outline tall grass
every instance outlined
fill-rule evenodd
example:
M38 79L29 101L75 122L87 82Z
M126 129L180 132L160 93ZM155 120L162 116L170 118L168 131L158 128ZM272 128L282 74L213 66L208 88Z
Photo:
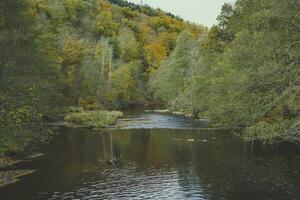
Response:
M101 110L97 111L83 111L76 113L71 113L65 116L65 120L72 123L79 124L90 127L103 127L108 125L112 125L116 123L117 119L123 116L123 113L119 111L110 111Z

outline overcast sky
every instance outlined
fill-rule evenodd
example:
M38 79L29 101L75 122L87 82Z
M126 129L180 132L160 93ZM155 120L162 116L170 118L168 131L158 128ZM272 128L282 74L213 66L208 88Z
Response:
M147 4L152 7L156 8L160 8L163 10L168 11L176 15L180 16L184 19L193 22L204 25L209 26L216 24L216 18L220 12L222 5L226 2L234 2L234 0L143 0L143 3ZM140 4L142 0L126 0L128 1Z

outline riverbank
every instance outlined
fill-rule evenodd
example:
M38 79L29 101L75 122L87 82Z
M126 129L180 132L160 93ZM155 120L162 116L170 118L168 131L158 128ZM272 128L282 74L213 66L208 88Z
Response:
M289 143L300 144L300 136L299 132L300 128L300 120L296 119L289 128L284 131L280 132L280 128L283 126L279 124L276 130L276 126L271 129L266 130L265 126L261 126L243 127L239 127L223 126L219 124L213 123L210 119L204 118L199 117L199 119L195 119L193 114L182 111L174 111L167 109L155 109L153 110L144 110L144 112L149 113L156 113L169 114L181 116L188 118L194 118L194 120L197 121L209 123L211 127L204 129L214 130L212 129L219 130L238 130L237 135L247 141L255 140L258 141L271 144L274 143L288 142ZM268 124L267 122L259 124Z
M16 160L6 156L1 155L3 156L0 156L0 171L3 170L7 169L11 167L20 162L20 160Z
M21 142L16 139L11 137L12 134L8 134L6 131L7 138L8 138L6 143L10 142L10 145L1 145L2 149L0 156L0 187L8 185L16 182L23 176L31 174L35 172L34 170L22 169L18 169L17 165L24 162L29 162L43 155L41 154L33 154L25 151L25 150L29 144L25 140ZM82 127L102 128L111 125L115 124L118 118L123 117L123 113L119 111L113 111L99 110L97 111L80 111L72 113L67 114L64 119L68 122L66 123L78 125ZM44 144L41 140L40 144Z
M53 136L57 134L55 127L50 127L41 122L37 123L24 123L16 126L0 127L0 132L0 186L4 186L16 182L21 177L30 174L34 172L33 170L20 168L20 164L30 162L35 159L42 156L40 152L40 148L52 140Z
M16 158L5 156L4 155L0 156L0 187L1 187L17 182L22 177L31 174L35 172L35 170L25 169L20 168L16 165L23 163L28 162L34 161L33 160L43 156L44 155L40 153L36 153L29 156L21 158Z

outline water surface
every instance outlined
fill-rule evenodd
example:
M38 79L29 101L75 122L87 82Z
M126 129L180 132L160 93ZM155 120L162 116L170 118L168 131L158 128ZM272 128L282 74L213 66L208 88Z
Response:
M11 200L60 199L222 199L237 200L272 199L277 200L300 199L300 151L291 145L272 146L248 143L235 136L229 131L212 131L197 129L205 125L184 118L152 113L132 116L133 120L127 123L121 122L120 129L110 129L102 131L91 131L84 129L60 128L59 133L52 142L43 149L45 155L32 163L24 164L20 168L39 170L35 173L22 178L19 182L0 188L0 199ZM113 165L109 164L109 160L114 160L116 157L121 159Z

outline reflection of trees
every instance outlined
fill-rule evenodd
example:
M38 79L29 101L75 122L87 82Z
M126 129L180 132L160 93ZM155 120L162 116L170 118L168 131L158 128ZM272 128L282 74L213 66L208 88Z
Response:
M218 134L218 139L210 143L200 145L196 145L190 153L197 156L191 157L192 165L194 168L194 173L200 180L204 188L210 191L212 195L211 199L220 199L221 195L227 199L262 199L278 197L278 196L285 197L289 196L288 190L298 190L299 180L291 176L291 173L297 171L294 165L292 168L289 164L288 159L281 155L274 153L274 151L268 151L269 147L264 146L257 144L254 147L254 151L252 156L251 143L247 143L231 138L231 136L227 134Z
M114 148L118 149L122 155L122 159L137 162L141 164L147 162L147 156L149 148L148 149L150 136L148 130L122 130L119 135L117 130L114 134L113 142L114 144Z
M53 179L55 185L66 188L71 188L74 183L83 175L84 171L92 171L103 170L108 167L106 165L99 161L112 159L113 157L118 155L118 146L115 146L113 142L114 141L114 137L112 133L97 133L89 132L83 129L63 129L61 134L57 136L57 137L47 150L45 160L41 164L46 166L40 167L44 170L46 170L45 175L47 179ZM54 175L49 178L49 173Z
M300 161L293 157L288 157L275 153L274 149L269 150L264 146L255 144L252 158L250 144L231 138L230 134L219 132L209 132L186 130L110 130L100 133L87 132L81 133L84 130L63 130L64 134L59 135L55 142L50 148L46 160L47 166L42 168L49 170L48 172L54 174L51 178L62 187L70 187L74 184L76 179L82 174L82 170L100 170L108 167L102 164L97 160L108 160L122 155L121 167L126 167L126 164L134 162L137 168L143 171L143 174L147 175L149 169L166 170L177 171L178 177L178 183L182 191L186 196L197 191L202 191L202 194L210 194L209 199L219 199L223 197L230 199L245 199L245 195L251 199L271 198L274 195L290 197L297 192L297 185L300 185L299 174L298 168ZM188 139L194 139L194 142L188 142ZM204 138L208 142L203 142Z
M123 156L128 160L130 160L142 165L145 167L163 167L167 165L173 165L180 164L181 161L187 157L188 152L183 148L185 141L181 144L175 143L172 139L175 137L173 131L167 130L161 129L163 130L122 130L122 133L114 135L114 147L118 146L121 151Z
M223 197L230 199L245 199L245 196L250 199L259 199L265 197L273 197L277 195L289 196L289 191L297 192L295 190L299 184L298 175L297 165L292 165L289 158L274 153L274 148L269 151L270 147L256 144L254 146L254 150L252 153L251 143L243 142L235 138L229 133L186 130L129 130L118 134L114 135L114 146L119 146L122 153L128 160L133 161L145 168L153 167L163 169L167 166L178 172L178 182L185 194L189 194L189 191L198 191L203 190L203 194L210 194L210 199L219 199ZM191 138L195 140L194 142L186 142ZM207 138L207 142L202 141ZM288 188L289 184L293 188Z

